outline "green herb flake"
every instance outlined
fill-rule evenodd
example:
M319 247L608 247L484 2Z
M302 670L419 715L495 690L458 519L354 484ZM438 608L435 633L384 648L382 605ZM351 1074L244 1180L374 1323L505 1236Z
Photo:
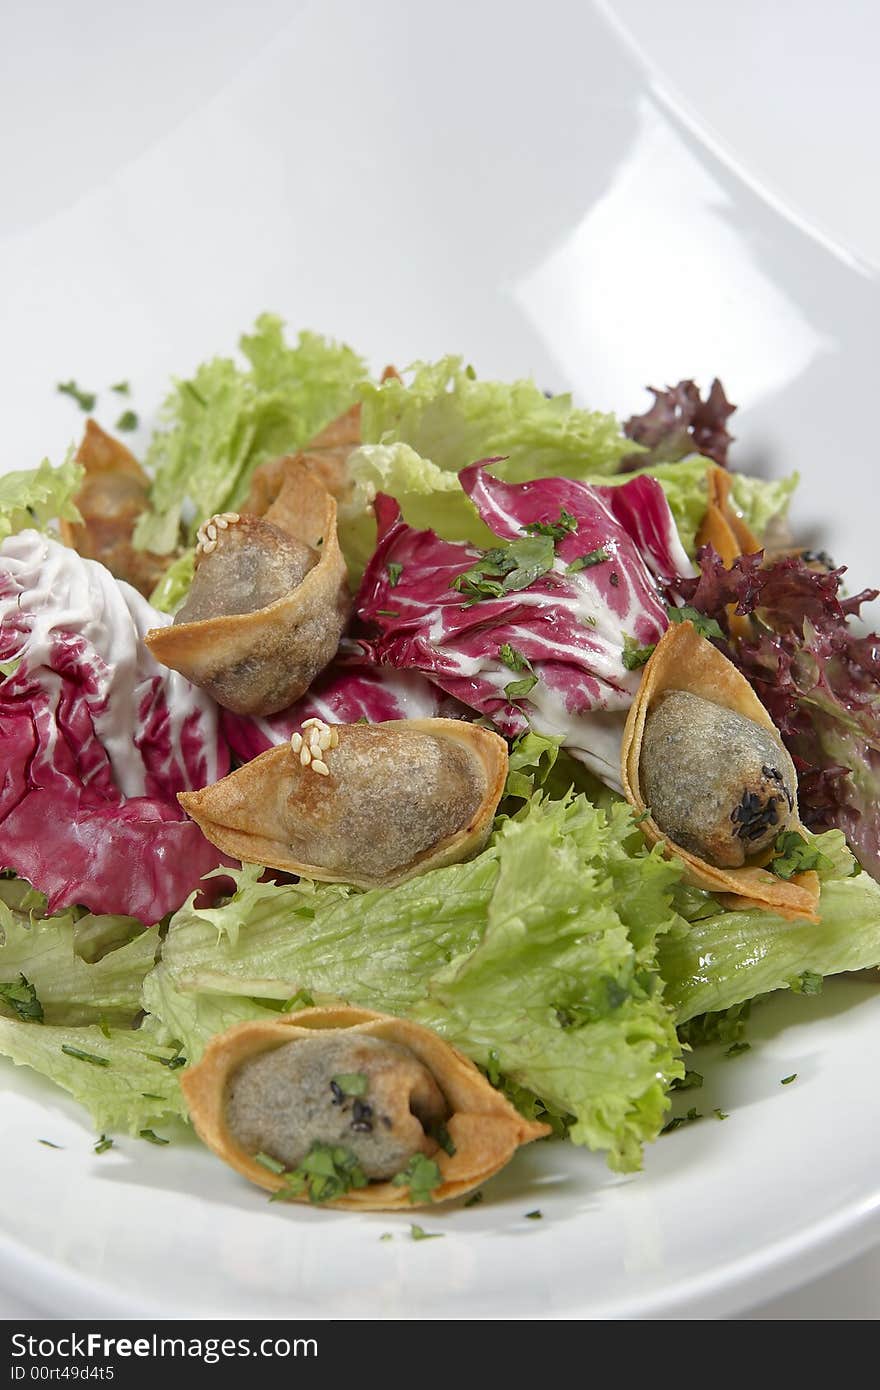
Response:
M486 1072L491 1085L498 1087L501 1078L500 1063L499 1053L497 1049L491 1048L488 1053Z
M732 1058L748 1051L751 1050L751 1044L746 1041L736 1041L729 1046L724 1053L725 1057Z
M486 550L472 567L452 580L450 586L465 595L471 605L483 599L501 597L506 594L523 590L552 569L555 555L552 539L547 536L528 536L505 545Z
M534 1220L538 1220L543 1219L543 1212L539 1209L535 1209L525 1214L525 1219Z
M306 1156L297 1168L285 1174L283 1187L271 1195L270 1201L291 1200L307 1192L310 1202L316 1205L335 1200L352 1190L366 1187L368 1181L355 1154L347 1147L324 1144L316 1141Z
M451 1157L455 1156L457 1150L445 1124L440 1123L432 1127L431 1131L431 1135L442 1149Z
M84 412L89 412L94 409L97 397L94 393L88 392L79 388L74 380L63 383L58 383L56 388L58 393L66 395L73 399Z
M102 1134L94 1146L94 1150L95 1154L101 1154L107 1151L113 1147L114 1143L113 1139L103 1134Z
M780 1084L784 1086L789 1085L797 1079L797 1073L793 1073L781 1079Z
M421 1226L414 1224L410 1224L410 1231L411 1239L415 1241L427 1240L439 1238L442 1238L445 1233L431 1232L427 1232Z
M162 1146L166 1146L170 1144L170 1140L166 1138L159 1136L151 1129L141 1129L139 1132L140 1137L149 1142L155 1145Z
M20 973L18 982L0 983L0 1001L4 1002L12 1009L19 1021L43 1023L44 1019L44 1012L34 986L24 975Z
M159 1054L152 1054L150 1053L144 1054L150 1059L166 1067L170 1070L175 1070L180 1068L186 1066L187 1059L181 1055L178 1047L177 1053L170 1057L166 1057Z
M58 1150L62 1150L63 1147L51 1141L41 1138L37 1141L42 1145L51 1149Z
M686 1070L683 1078L676 1078L672 1083L670 1089L677 1090L698 1089L702 1087L704 1079L701 1073L694 1070Z
M498 655L501 662L515 672L532 672L532 667L528 658L509 643L505 643L500 647Z
M515 701L528 695L538 683L538 677L532 674L515 681L509 682L504 688L504 692L509 701Z
M824 870L831 867L831 861L813 845L809 844L798 831L784 831L778 836L774 847L775 853L767 868L783 880L789 880L797 873L812 870Z
M104 1037L109 1040L111 1037L110 1027L106 1017L102 1015L99 1020L99 1024L98 1025L101 1032Z
M805 995L817 995L822 992L824 977L816 971L806 970L789 982L789 987L792 992Z
M574 558L567 566L567 573L576 573L608 561L611 557L608 550L603 547Z
M279 1175L283 1174L286 1170L284 1164L265 1152L260 1151L254 1155L254 1161L274 1174Z
M526 524L522 529L526 534L548 537L555 542L563 540L565 536L577 530L578 526L577 519L570 513L562 507L557 522L534 522Z
M631 637L624 634L622 662L626 670L631 671L638 669L646 664L654 651L656 645L641 646Z
M92 1065L102 1067L110 1067L110 1060L92 1053L82 1050L74 1046L62 1043L61 1048L62 1053Z
M376 611L377 615L391 618L395 618L399 617L399 612L395 610L388 610L380 609Z
M479 1204L484 1200L484 1194L482 1190L478 1189L471 1194L464 1202L464 1208L469 1208Z
M724 640L725 635L717 620L706 616L694 608L686 605L681 607L670 605L667 609L667 613L670 623L679 624L690 621L699 635L707 639Z
M429 1202L433 1200L433 1192L442 1183L442 1175L436 1162L420 1152L411 1157L405 1168L396 1174L392 1181L393 1186L407 1186L409 1195L409 1199L412 1204Z
M345 1095L359 1097L366 1094L368 1087L368 1077L363 1073L336 1074L331 1080L331 1086L335 1086Z
M378 1237L381 1242L385 1242L389 1241L393 1239L393 1233L389 1232L385 1232Z
M127 381L121 381L110 386L110 390L119 395L128 396L130 393L130 383Z
M386 565L389 578L390 587L396 587L399 581L403 571L403 564L396 562L390 562Z
M120 415L116 422L115 428L124 432L130 432L137 429L139 422L137 414L132 410L127 410Z
M141 1094L142 1098L159 1101L163 1100L162 1096L156 1093L152 1093L142 1092Z
M302 988L296 994L284 1002L281 1007L281 1013L295 1012L301 1009L315 1006L315 1001L311 993L308 989Z
M703 1118L702 1114L693 1107L687 1111L686 1115L675 1117L669 1120L660 1132L663 1134L672 1132L688 1124L693 1123Z
M643 823L652 816L649 808L647 808L638 815L632 817L632 822L635 827Z
M729 1112L726 1112L719 1108L714 1108L713 1114L717 1120L721 1121L726 1120L729 1116Z

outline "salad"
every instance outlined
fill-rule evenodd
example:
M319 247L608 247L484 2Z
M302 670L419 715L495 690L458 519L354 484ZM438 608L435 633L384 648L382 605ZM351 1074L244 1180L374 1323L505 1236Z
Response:
M307 332L290 346L278 318L262 315L233 358L215 358L172 386L143 462L89 415L79 447L64 462L0 477L0 1055L49 1077L90 1112L100 1153L121 1133L163 1144L172 1121L186 1120L221 1160L277 1199L361 1210L406 1208L474 1194L529 1141L565 1142L604 1152L612 1170L631 1172L668 1124L671 1093L699 1081L687 1065L692 1046L719 1037L737 1048L751 1002L775 990L816 993L826 975L880 966L880 640L858 625L859 608L879 591L847 595L842 566L798 547L784 520L796 479L752 479L729 466L731 406L718 380L704 397L692 381L654 392L650 410L623 423L526 382L487 382L456 357L374 377L356 352ZM89 413L95 399L68 382L61 388Z

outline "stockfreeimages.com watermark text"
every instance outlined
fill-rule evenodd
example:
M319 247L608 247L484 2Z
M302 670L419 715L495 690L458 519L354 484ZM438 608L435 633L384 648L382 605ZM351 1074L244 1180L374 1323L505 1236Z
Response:
M10 1339L11 1379L112 1379L113 1365L99 1365L122 1359L170 1359L193 1360L212 1365L226 1359L247 1358L286 1359L292 1357L318 1357L317 1338L289 1338L285 1337L251 1338L172 1337L156 1333L134 1337L117 1337L98 1332L69 1332L56 1337L43 1337L22 1333L13 1333ZM49 1366L42 1363L49 1361L80 1362L86 1365ZM110 1373L101 1378L102 1369Z

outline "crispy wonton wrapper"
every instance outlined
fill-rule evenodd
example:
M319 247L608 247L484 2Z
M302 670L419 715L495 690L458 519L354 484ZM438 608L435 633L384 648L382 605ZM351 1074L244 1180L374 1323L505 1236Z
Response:
M103 430L94 419L89 418L75 458L85 469L84 481L74 499L83 522L60 521L62 541L84 557L102 562L116 578L129 582L147 598L175 556L161 556L133 548L132 537L136 522L148 505L150 480L130 450L120 441Z
M234 1141L223 1119L226 1084L243 1062L269 1049L314 1034L316 1030L352 1030L396 1043L408 1049L431 1072L451 1111L445 1124L456 1151L451 1156L440 1148L432 1156L441 1171L442 1183L433 1193L433 1203L463 1196L503 1168L519 1146L550 1134L549 1126L524 1119L503 1095L493 1087L471 1061L429 1029L405 1020L361 1009L346 1006L308 1009L273 1020L241 1023L212 1038L200 1063L181 1074L181 1085L193 1125L203 1142L236 1171L270 1193L283 1189L285 1180L260 1164ZM412 1209L408 1188L377 1180L326 1205L357 1211ZM306 1193L292 1200L309 1202Z
M429 718L391 721L370 725L333 725L339 744L325 752L327 775L317 775L287 743L268 750L209 787L179 794L177 799L213 844L240 861L257 863L321 881L344 882L367 888L396 884L413 875L461 861L478 852L486 842L508 772L508 746L499 735L465 721ZM479 802L461 826L406 858L405 854L390 854L394 869L379 870L379 855L387 845L407 850L416 843L418 806L438 797L436 781L421 782L419 757L407 750L407 740L426 735L469 752L468 768ZM295 844L333 850L323 865L315 862L304 847L297 854ZM445 788L450 801L457 786Z
M335 500L303 465L288 468L279 494L265 514L266 520L317 550L320 558L295 589L272 604L249 613L225 615L194 622L185 622L150 630L145 640L155 658L209 692L220 704L238 714L267 715L285 708L302 695L334 656L350 607L346 568L337 537Z
M707 468L708 499L707 510L696 536L696 550L707 544L711 545L728 568L742 554L753 554L763 549L762 543L754 534L731 501L732 479L727 470L717 466ZM730 631L736 637L747 637L751 630L750 618L736 613L734 604L727 608Z
M744 716L771 732L782 746L777 729L747 681L725 657L688 622L669 626L645 667L640 687L628 715L622 747L622 779L625 797L640 814L646 810L640 784L639 767L646 718L660 696L667 691L686 691ZM804 918L818 922L819 879L815 871L808 871L784 880L757 865L726 869L716 867L672 842L649 815L639 826L649 844L663 843L668 852L682 861L686 883L722 896L725 906L741 909L764 908L790 918ZM790 828L800 829L796 805Z

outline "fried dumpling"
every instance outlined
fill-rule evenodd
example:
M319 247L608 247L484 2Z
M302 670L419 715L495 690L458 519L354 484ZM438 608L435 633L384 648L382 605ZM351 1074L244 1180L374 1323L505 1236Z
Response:
M326 881L341 881L364 887L394 884L426 869L457 862L480 850L486 839L506 780L508 757L505 741L492 732L468 723L446 719L399 720L376 724L328 725L313 718L287 743L263 753L222 780L199 791L178 794L180 802L213 843L236 858Z
M645 817L639 827L650 844L661 843L683 863L686 883L727 897L730 907L761 906L785 916L816 919L819 889L818 877L812 870L784 880L763 867L772 859L774 842L782 830L801 830L797 807L795 768L772 720L743 676L689 621L670 626L651 655L627 719L622 752L622 783L628 802Z
M226 1163L254 1183L281 1198L363 1211L407 1208L462 1196L503 1168L519 1146L550 1133L548 1126L524 1119L470 1061L431 1030L405 1020L355 1008L310 1008L275 1020L242 1023L212 1038L200 1063L182 1073L181 1084L192 1122L201 1139Z
M180 672L234 713L260 716L275 713L298 699L335 655L350 607L346 570L336 535L336 501L305 469L290 470L279 495L264 517L233 513L219 514L200 528L195 573L190 593L171 626L151 630L145 639L156 659Z
M148 597L174 557L157 555L134 548L132 538L137 520L149 505L150 479L127 447L89 418L75 458L86 470L83 482L74 500L82 518L80 522L60 521L62 541L83 556L103 563L116 578L127 581Z

